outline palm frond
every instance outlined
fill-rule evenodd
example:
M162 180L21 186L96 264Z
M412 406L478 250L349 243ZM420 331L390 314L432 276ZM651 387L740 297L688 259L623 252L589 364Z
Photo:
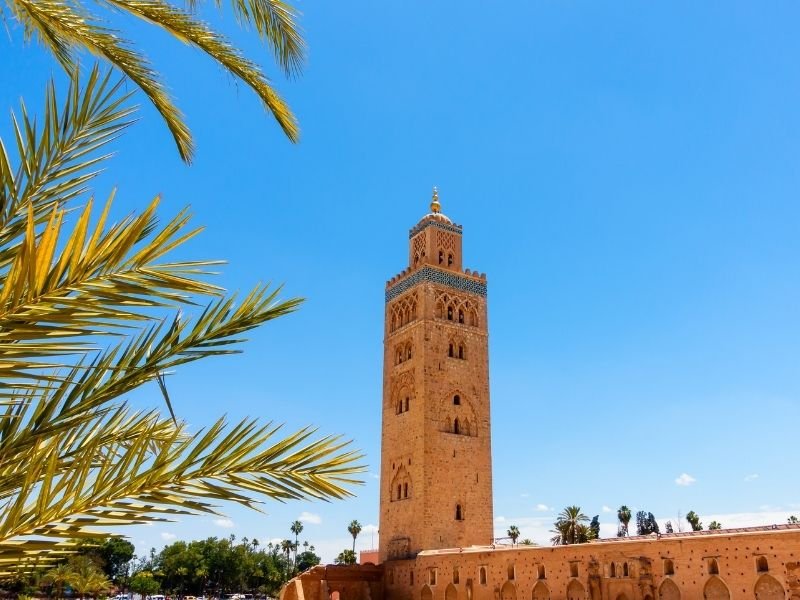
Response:
M182 159L190 163L193 153L193 141L182 115L164 89L158 76L145 57L114 31L99 25L100 20L79 4L62 2L34 0L13 0L19 17L29 29L46 32L47 40L54 40L48 46L52 49L56 43L63 48L85 48L94 54L107 60L126 75L146 94L163 118L172 135Z
M35 225L39 225L49 219L53 210L80 196L87 191L89 182L99 174L102 163L110 157L112 153L98 153L109 143L118 137L131 122L130 118L135 109L127 104L131 93L119 93L123 80L112 83L109 72L104 75L96 65L84 81L77 69L72 72L69 88L61 109L52 80L47 86L41 127L30 117L23 101L19 117L12 114L14 140L20 165L16 170L12 166L12 157L0 139L0 269L7 267L21 247L16 241L28 227L29 207L33 208Z
M258 66L246 58L222 36L188 13L166 2L155 0L105 0L110 4L164 28L178 38L199 48L217 61L232 74L244 82L255 91L275 118L289 139L296 142L299 138L299 129L296 119L286 103L274 89ZM268 25L273 21L268 15L262 15L265 2L255 2L260 5L257 9L249 2L250 8L259 11L258 23L266 19ZM247 8L247 3L236 3L242 8ZM263 21L259 27L266 26Z

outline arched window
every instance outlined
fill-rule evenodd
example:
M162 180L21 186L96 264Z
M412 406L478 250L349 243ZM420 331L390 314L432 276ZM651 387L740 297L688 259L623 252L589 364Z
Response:
M408 396L405 399L405 411L408 411L409 409L410 400Z
M629 572L628 563L626 562L624 563L623 564L623 577L627 577L629 576Z
M545 566L543 565L538 565L537 570L538 579L546 579L546 575Z
M611 578L615 578L616 576L616 565L613 563L611 563L610 568L610 576Z
M455 405L459 405L461 404L461 400L459 395L457 393L453 398L453 404Z
M401 497L402 486L403 485L399 484L397 486L397 498L398 500L401 499L402 495Z
M769 570L767 558L765 556L761 556L757 558L757 572L761 573L768 572Z
M709 574L714 575L718 575L719 573L719 569L718 565L717 560L712 558L709 562L709 566L708 570Z
M458 314L458 322L461 324L465 323L464 322L464 314L463 310L459 309Z
M404 498L408 498L408 483L404 483L403 486Z
M458 434L460 434L460 426L458 418L455 418L453 424L453 433Z
M450 305L447 309L447 320L453 320L453 309Z
M396 414L399 414L403 412L402 407L402 400L399 400L398 402Z
M481 585L486 585L487 583L487 578L486 569L485 567L481 567L479 573L479 580Z
M415 254L414 257L414 265L416 266L418 264L419 260L419 254Z
M438 256L438 262L439 264L443 264L444 260L444 252L440 250Z
M515 568L513 564L509 564L507 568L507 579L510 580L514 580L515 578Z
M576 563L570 563L570 577L578 577L578 564Z
M451 343L450 342L448 349L448 356L450 357L454 357L454 345Z
M454 254L450 253L448 255L448 266L452 266L453 262L453 255Z
M458 567L454 567L453 572L453 578L452 580L453 584L459 584L459 571Z
M665 559L664 562L664 574L667 575L673 575L674 573L674 565L672 560L670 559Z
M456 507L455 515L455 519L459 521L463 519L462 508L460 504L457 504Z
M464 348L463 344L459 344L458 349L458 357L459 359L463 359L465 358L464 353Z

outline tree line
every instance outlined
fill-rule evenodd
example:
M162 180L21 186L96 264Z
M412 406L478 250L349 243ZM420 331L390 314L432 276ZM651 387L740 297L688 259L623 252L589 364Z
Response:
M573 505L565 507L559 514L554 523L553 536L550 541L554 545L564 545L589 542L600 537L599 514L590 519L582 511L581 507ZM648 535L661 533L659 525L652 512L641 510L635 513L636 535ZM623 505L617 510L618 527L617 532L617 537L628 537L630 523L634 516L629 506ZM689 511L684 517L692 531L703 531L703 524L695 511ZM515 546L521 534L519 528L515 525L511 525L506 533L511 541ZM671 520L667 520L664 527L664 533L675 533L675 528ZM713 519L706 529L711 530L722 530L722 524ZM800 520L794 514L787 519L788 524L799 524ZM528 538L521 540L520 545L536 545ZM676 523L678 531L682 531L680 516Z

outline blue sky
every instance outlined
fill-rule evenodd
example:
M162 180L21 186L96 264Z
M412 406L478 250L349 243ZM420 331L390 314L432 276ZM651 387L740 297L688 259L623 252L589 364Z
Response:
M183 255L229 259L220 283L240 291L259 281L284 282L286 294L307 297L303 310L255 332L243 355L183 368L169 382L177 410L197 428L224 412L233 418L249 415L349 436L366 454L369 471L356 499L333 503L267 504L265 516L228 506L226 521L203 517L130 532L140 552L174 539L233 534L264 539L289 537L289 523L304 513L307 537L329 560L348 543L347 522L377 525L384 281L405 267L407 231L427 209L431 187L438 184L445 213L464 226L465 266L489 274L495 514L499 533L515 522L526 536L544 542L556 511L576 503L611 531L619 504L652 511L662 521L690 510L728 525L784 521L787 513L800 511L800 483L791 473L800 416L800 230L800 71L799 6L790 2L507 2L500 5L467 0L460 2L303 2L300 6L310 51L303 77L286 82L253 36L237 30L229 12L207 16L264 65L299 116L304 136L297 147L287 142L252 94L204 57L157 31L131 24L184 110L197 141L197 160L190 169L181 164L161 121L142 97L141 121L118 143L118 156L96 186L101 197L117 186L120 215L162 193L164 217L189 204L206 233L188 246ZM43 83L58 68L40 48L23 48L19 30L2 38L2 97L7 108L21 95L37 107ZM158 404L154 387L130 398L136 404ZM368 528L357 546L372 545Z

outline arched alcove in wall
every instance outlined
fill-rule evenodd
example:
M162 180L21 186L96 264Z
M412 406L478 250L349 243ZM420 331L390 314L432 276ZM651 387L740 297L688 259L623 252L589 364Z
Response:
M447 586L445 593L445 600L458 600L458 593L456 588L452 583Z
M543 581L539 581L534 587L532 593L532 600L550 600L550 591L547 585Z
M500 600L517 600L516 586L512 582L508 581L502 586L500 593Z
M576 580L572 580L567 588L567 600L585 600L585 589L583 585Z
M784 588L777 579L767 574L763 574L757 581L754 590L756 600L784 600L786 596Z
M707 582L704 587L704 600L730 600L730 593L726 584L717 576L712 576Z
M421 600L433 600L433 595L432 591L428 585L424 585L421 591L421 597L420 595Z
M681 594L679 589L677 585L670 579L666 579L661 585L659 589L659 600L681 600Z

